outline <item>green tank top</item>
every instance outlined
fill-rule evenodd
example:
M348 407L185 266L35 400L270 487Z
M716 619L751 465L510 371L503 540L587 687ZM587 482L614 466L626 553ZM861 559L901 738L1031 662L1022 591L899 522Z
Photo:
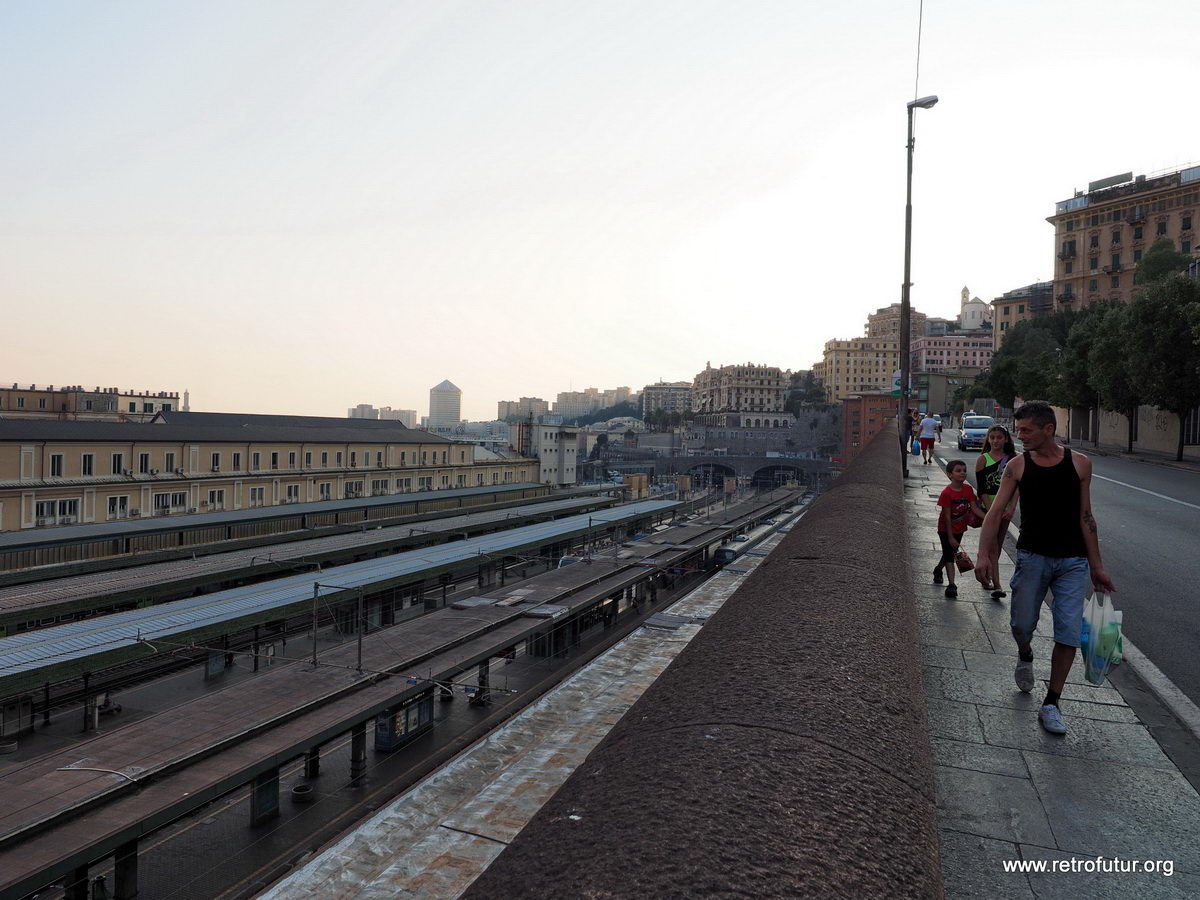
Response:
M1009 460L1008 455L1002 456L999 460L993 459L989 452L984 451L983 455L985 462L985 467L978 474L979 493L993 499L998 493L1003 475L1004 468Z

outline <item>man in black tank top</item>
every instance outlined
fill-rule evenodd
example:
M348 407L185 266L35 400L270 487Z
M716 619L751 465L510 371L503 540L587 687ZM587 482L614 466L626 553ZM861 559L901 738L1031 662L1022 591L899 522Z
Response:
M1019 652L1014 678L1020 690L1027 693L1034 689L1032 638L1047 591L1052 593L1054 645L1048 691L1038 715L1043 728L1058 735L1067 733L1059 708L1059 698L1080 642L1083 608L1089 580L1097 592L1116 590L1103 568L1098 541L1098 528L1090 505L1091 462L1057 443L1055 436L1056 421L1052 408L1044 401L1031 401L1014 412L1015 431L1026 452L1007 462L996 499L990 506L981 530L976 576L985 586L998 582L997 538L1003 511L1019 486L1021 526L1015 572L1011 581L1011 628Z

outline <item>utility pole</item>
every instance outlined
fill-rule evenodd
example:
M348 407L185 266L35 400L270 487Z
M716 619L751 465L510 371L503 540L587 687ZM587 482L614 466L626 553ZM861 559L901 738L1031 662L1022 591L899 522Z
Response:
M312 664L315 670L317 664L317 633L318 619L319 583L314 582L313 591L312 622Z
M363 670L362 665L363 635L365 628L364 606L365 604L365 587L361 586L357 590L358 595L357 600L357 671L361 675Z

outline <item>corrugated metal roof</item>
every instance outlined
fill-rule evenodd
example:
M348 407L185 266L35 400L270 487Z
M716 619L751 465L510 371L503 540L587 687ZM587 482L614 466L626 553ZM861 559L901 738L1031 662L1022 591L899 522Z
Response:
M207 443L271 442L284 443L358 443L451 444L450 439L426 432L409 429L391 419L368 428L353 423L371 420L344 420L342 425L309 425L298 419L299 424L278 422L254 422L254 416L236 417L227 424L197 424L193 422L127 423L66 421L24 419L18 420L0 420L0 441L30 441L132 442Z
M321 597L474 559L512 552L522 547L556 539L561 536L600 523L617 523L680 505L671 501L642 501L612 510L580 515L447 544L327 569L314 578L308 573L185 599L160 606L127 611L0 639L0 679L57 663L99 655L110 650L131 646L142 640L164 639L302 602L312 598L314 582L319 580Z

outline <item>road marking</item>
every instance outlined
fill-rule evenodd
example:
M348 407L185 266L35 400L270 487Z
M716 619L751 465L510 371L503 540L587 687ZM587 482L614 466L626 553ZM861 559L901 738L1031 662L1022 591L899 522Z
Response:
M1200 510L1200 505L1193 504L1188 502L1143 488L1097 474L1093 472L1094 478L1106 481L1132 489L1165 500L1172 502L1194 509Z

